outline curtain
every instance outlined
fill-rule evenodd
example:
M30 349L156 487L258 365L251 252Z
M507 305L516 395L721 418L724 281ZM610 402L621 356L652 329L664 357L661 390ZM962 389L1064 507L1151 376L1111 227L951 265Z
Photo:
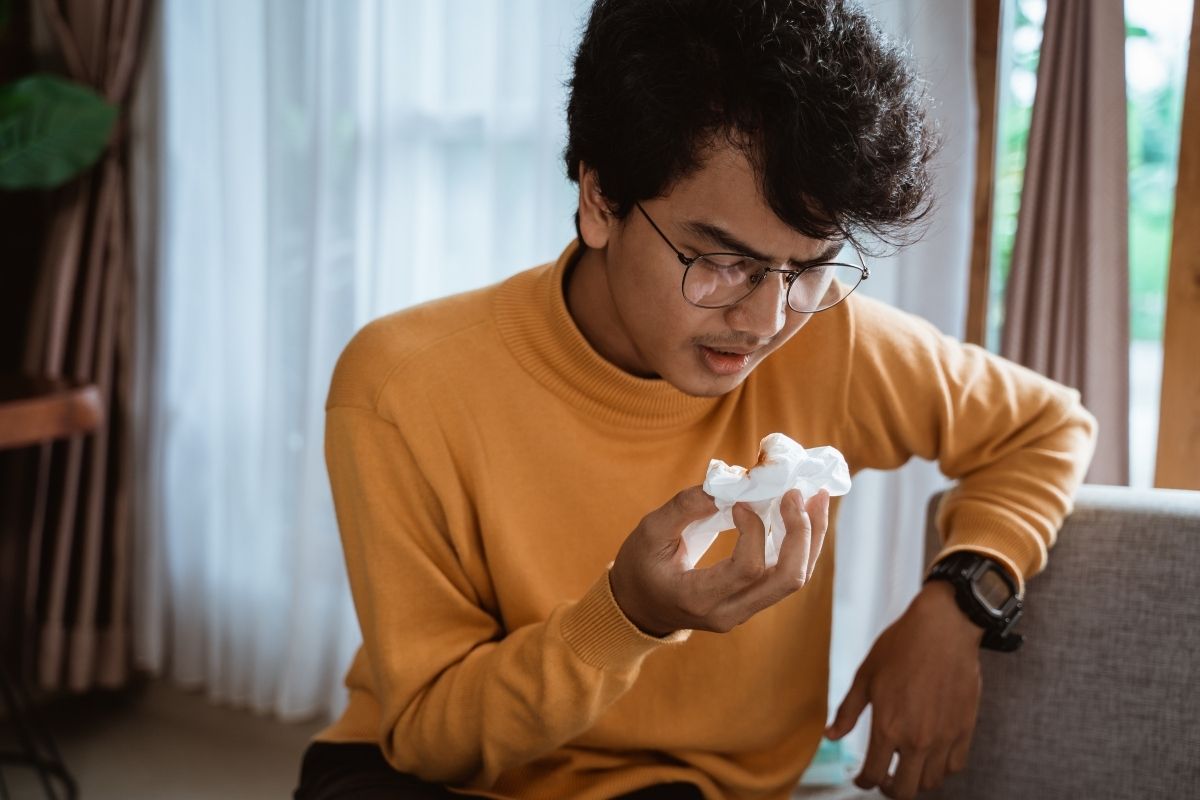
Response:
M1128 167L1124 57L1125 39L1124 7L1121 0L1061 0L1047 5L1020 207L1006 295L1001 354L1056 380L1080 390L1084 404L1097 416L1101 427L1094 460L1086 478L1087 482L1126 485L1129 479L1129 342Z
M98 165L58 194L34 297L23 369L30 374L73 379L99 385L107 407L107 422L94 434L39 447L26 577L25 628L35 643L36 683L47 689L67 688L73 691L120 686L129 675L129 601L131 548L128 491L130 483L129 399L134 356L130 232L130 200L127 183L127 105L140 55L144 10L142 0L44 0L38 4L59 47L69 77L93 88L122 111L114 135Z
M884 30L908 48L927 87L930 116L939 127L944 143L934 162L936 205L929 228L922 239L892 257L871 261L872 276L859 290L930 321L947 334L960 338L964 335L969 264L977 115L974 98L971 3L948 0L875 0L867 5ZM830 714L843 699L858 667L881 631L902 613L918 590L924 571L924 540L926 505L933 493L949 485L933 462L917 459L893 472L861 471L840 512L836 550L837 559L830 683ZM850 759L865 753L870 720L866 716L844 742Z
M147 362L146 418L136 621L138 663L223 701L293 718L338 711L344 701L341 677L360 638L348 594L321 450L324 394L336 355L356 329L373 317L426 299L479 286L555 257L572 235L576 192L563 175L565 79L588 1L323 2L165 1L160 89L149 91L147 104L162 103L161 130L143 150L161 161L161 217L143 244L161 266L143 277L157 351ZM965 294L974 134L970 114L969 11L959 3L882 0L874 5L886 29L911 42L938 102L935 111L947 137L939 166L941 210L925 242L897 256L874 263L868 291L959 334ZM862 474L842 515L832 689L842 693L874 637L916 590L922 566L925 501L944 484L933 465L916 462L894 474Z
M148 356L139 545L136 655L138 663L185 686L203 687L212 699L292 718L337 712L345 700L341 680L360 637L349 597L322 453L325 395L336 357L357 329L374 317L433 297L475 288L556 256L573 235L575 193L562 167L564 82L585 6L560 0L212 0L164 0L159 133L149 138L160 164L160 216L144 247L160 266L143 274L154 316L157 353Z

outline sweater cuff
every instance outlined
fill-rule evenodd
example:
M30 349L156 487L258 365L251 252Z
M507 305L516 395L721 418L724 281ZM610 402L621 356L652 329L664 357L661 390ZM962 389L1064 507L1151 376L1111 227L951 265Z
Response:
M935 562L954 552L961 551L977 552L1001 563L1018 583L1019 591L1023 593L1026 578L1039 572L1044 568L1047 558L1047 549L1041 538L1029 530L1027 524L1014 515L1010 520L1005 509L981 510L964 505L956 508L953 514L952 527Z
M607 670L623 670L635 668L646 655L662 646L684 642L691 635L691 630L679 630L660 638L651 636L642 631L626 617L612 595L608 569L591 587L578 602L568 609L561 619L560 628L563 638L580 659L592 666Z

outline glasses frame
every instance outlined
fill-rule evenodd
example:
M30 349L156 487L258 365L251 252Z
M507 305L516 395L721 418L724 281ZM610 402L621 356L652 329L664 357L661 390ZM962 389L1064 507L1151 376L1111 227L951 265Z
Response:
M698 260L711 256L733 256L761 263L761 260L743 253L727 252L708 252L689 257L677 248L655 222L638 201L634 204L659 236L675 254L678 260L684 267L680 288L686 302L694 306L707 309L716 309L733 307L743 302L761 285L768 274L777 273L783 275L786 287L785 301L788 309L796 313L812 314L831 309L835 307L846 299L865 281L870 278L870 271L856 247L850 246L860 263L857 265L844 262L830 261L815 263L797 270L773 267L764 265L751 277L751 285L747 292L736 301L716 306L703 305L690 300L684 290L688 272ZM790 305L790 294L792 286L801 274L809 270L827 266L847 267L859 270L862 276L854 287L835 303L814 311L799 311Z

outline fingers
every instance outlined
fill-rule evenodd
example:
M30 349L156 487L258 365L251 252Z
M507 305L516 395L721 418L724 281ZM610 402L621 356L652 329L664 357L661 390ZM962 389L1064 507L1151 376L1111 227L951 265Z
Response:
M688 524L695 522L717 513L717 508L711 496L704 492L702 487L698 485L680 491L665 504L650 514L647 521L653 520L653 524L643 526L654 538L664 541L674 541Z
M766 570L766 579L750 586L734 597L729 598L727 606L734 615L747 618L757 612L776 603L806 585L811 576L811 568L815 563L813 526L803 504L800 491L792 490L783 495L780 506L780 513L787 532L782 544L776 565Z
M922 775L926 759L925 753L921 751L911 751L901 750L898 764L892 777L882 787L886 795L893 798L908 800L915 797Z
M680 491L674 497L668 505L675 516L675 520L681 527L685 525L716 513L717 507L712 497L706 493L699 484Z
M690 570L683 575L684 584L691 595L689 609L698 619L699 626L711 630L726 631L744 621L754 610L744 612L731 606L731 598L737 598L760 581L765 573L765 531L761 518L744 504L738 502L733 509L733 518L740 534L731 556L710 567Z
M908 800L915 797L918 791L926 791L939 788L948 775L961 770L951 768L951 762L955 759L953 746L936 744L929 747L901 747L898 752L896 766L891 775L884 774L880 779L878 770L882 757L877 757L873 762L870 753L857 782L860 787L869 788L877 784L885 795L896 800ZM878 741L879 753L896 752L894 740L880 735ZM876 746L873 739L872 747Z
M729 562L735 569L735 576L742 581L742 585L736 588L740 589L756 581L762 577L766 569L765 562L765 530L761 518L744 503L736 503L733 509L733 518L739 532L739 535Z
M947 762L947 772L952 774L960 772L965 769L968 763L968 758L972 735L967 735L958 740L950 749Z
M945 747L934 751L926 758L920 781L920 789L925 790L932 790L940 786L948 773L948 763L950 755L950 747Z
M860 717L868 702L867 683L860 668L855 678L833 721L826 730L825 736L832 740L840 739L852 730Z
M728 598L722 609L741 621L778 602L803 587L808 579L807 571L810 558L811 538L808 517L804 511L799 492L793 490L785 495L781 503L781 515L787 530L776 565L765 569L765 560L761 573L764 578L748 585L740 592Z
M810 516L803 506L800 493L796 490L791 490L785 494L781 501L780 512L786 527L787 534L784 539L775 571L785 584L794 584L794 588L798 588L806 583L811 572L813 537Z
M762 578L765 572L765 530L761 519L742 502L733 506L733 518L738 530L738 538L731 556L710 567L692 570L692 574L696 585L709 587L722 601L740 592Z
M886 784L895 748L891 741L882 736L877 725L873 723L872 731L867 753L861 771L854 781L859 788L869 789Z
M810 579L824 541L828 520L828 493L822 490L809 500L807 509L799 491L793 490L785 494L780 505L780 512L786 531L776 565L768 569L765 563L766 534L762 519L745 503L735 504L731 512L739 535L730 557L710 567L689 570L680 577L686 594L691 595L680 605L697 618L694 627L719 631L728 630L801 588ZM698 486L678 494L670 504L675 519L701 519L715 511L715 504Z
M829 517L830 496L827 490L822 489L810 499L806 507L810 521L811 531L811 543L809 550L809 558L806 575L811 577L815 569L817 561L823 546L828 527Z

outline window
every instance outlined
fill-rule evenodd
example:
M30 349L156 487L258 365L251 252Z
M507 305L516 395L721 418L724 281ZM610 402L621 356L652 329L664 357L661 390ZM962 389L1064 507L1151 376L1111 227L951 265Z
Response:
M1130 481L1133 486L1151 486L1153 481L1162 357L1162 337L1184 85L1193 0L1163 0L1153 3L1126 2L1126 76L1129 156L1129 220L1131 345L1130 354ZM994 352L998 351L1004 311L1004 295L1014 242L1046 4L1046 0L1019 0L1005 4L1002 33L996 170L987 345Z
M1130 388L1131 486L1153 486L1161 380L1163 327L1187 56L1193 1L1189 0L1160 0L1154 3L1126 1L1126 67L1128 120L1130 217L1129 221L1131 329Z

